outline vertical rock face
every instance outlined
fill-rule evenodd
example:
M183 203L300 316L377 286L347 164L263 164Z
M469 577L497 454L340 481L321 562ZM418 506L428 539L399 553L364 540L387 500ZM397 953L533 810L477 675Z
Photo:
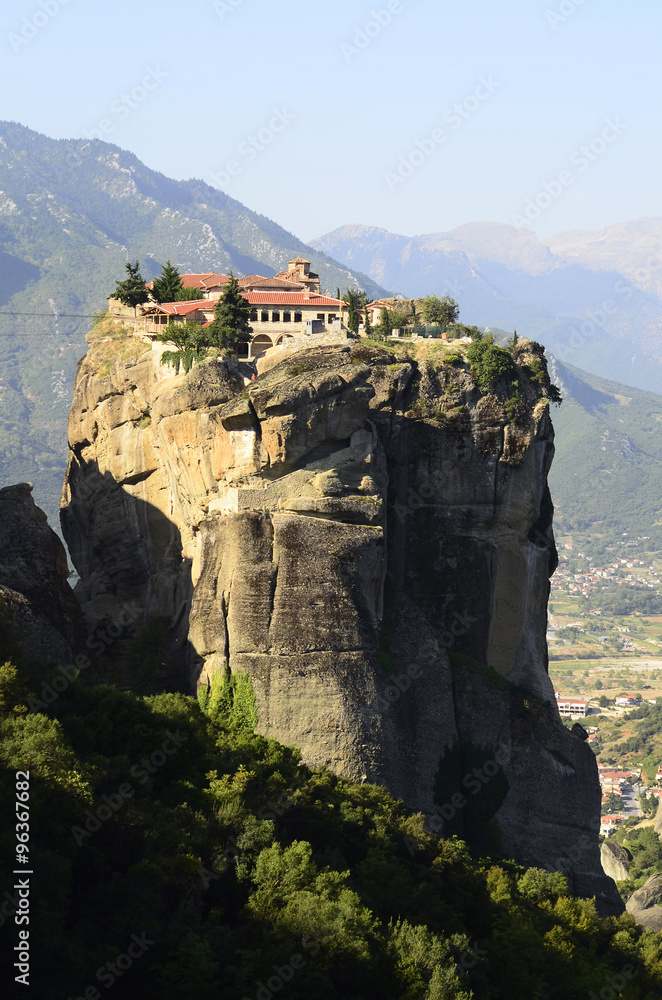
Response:
M632 860L631 856L622 846L612 839L607 839L602 843L601 850L601 861L603 869L607 875L616 881L628 880Z
M80 597L91 624L127 598L140 604L146 619L162 617L188 649L188 683L206 684L226 666L252 676L261 732L302 749L304 760L358 780L378 781L429 816L431 824L525 863L566 871L576 892L600 897L602 908L622 908L614 887L600 869L598 843L600 793L594 756L587 745L562 727L548 675L545 635L549 578L556 564L547 476L553 453L553 433L541 370L542 348L524 340L515 350L519 405L506 411L507 385L482 393L463 354L444 362L442 349L428 361L348 342L280 351L262 359L257 380L245 385L233 363L206 361L186 376L165 376L148 346L97 333L79 369L70 421L71 458L63 495L62 526L81 578Z
M64 546L48 525L46 516L34 503L31 484L24 483L0 489L0 612L10 623L24 653L27 658L66 666L73 662L77 644L82 637L82 622L79 608L68 582L69 571Z
M634 892L627 902L626 909L634 918L639 925L655 933L662 931L662 891L662 875L652 875L641 888Z

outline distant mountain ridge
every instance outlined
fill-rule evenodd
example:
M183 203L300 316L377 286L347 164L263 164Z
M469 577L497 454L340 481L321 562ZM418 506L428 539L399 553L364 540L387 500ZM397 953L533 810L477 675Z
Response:
M572 231L541 242L531 231L497 223L471 223L447 232L405 237L380 228L351 224L316 239L310 244L405 295L450 294L460 302L464 322L513 330L544 343L559 359L603 377L657 392L662 386L662 249L662 219L642 219L595 232Z
M558 528L585 527L601 523L600 531L612 535L650 538L658 548L662 547L662 395L636 389L588 374L551 357L549 361L550 377L560 388L564 402L553 414L556 451L549 478L551 492L556 508L555 520Z
M106 308L105 296L112 291L128 260L139 259L146 279L154 277L168 257L184 271L202 272L275 273L295 256L305 256L320 275L322 286L335 293L336 286L365 288L373 298L389 293L386 288L311 248L274 223L200 180L176 181L146 167L132 154L101 140L54 140L15 123L0 122L0 486L24 480L35 482L35 501L46 509L53 523L63 477L66 452L66 425L76 363L86 349L84 337L91 326L94 311Z

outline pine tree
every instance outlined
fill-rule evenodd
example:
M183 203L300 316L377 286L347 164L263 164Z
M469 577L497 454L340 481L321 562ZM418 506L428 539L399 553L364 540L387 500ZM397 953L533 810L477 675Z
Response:
M149 300L149 293L141 274L139 262L136 260L134 264L128 263L125 266L127 273L127 278L122 281L117 281L114 297L128 307L133 307L135 312L138 305L143 304Z
M161 276L154 280L152 292L154 299L159 303L170 303L178 301L178 297L182 291L182 285L180 273L177 267L171 264L169 258L162 268Z
M227 355L236 355L237 344L249 342L253 331L249 323L251 308L247 300L241 292L237 279L231 271L229 281L215 307L215 319L207 329L209 340L212 345L218 347Z

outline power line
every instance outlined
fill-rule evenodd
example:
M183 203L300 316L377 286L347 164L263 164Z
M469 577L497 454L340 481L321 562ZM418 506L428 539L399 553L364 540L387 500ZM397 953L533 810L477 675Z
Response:
M52 312L48 313L42 312L14 312L0 311L0 316L20 316L47 317L56 320L62 318L94 318L95 314L56 314Z

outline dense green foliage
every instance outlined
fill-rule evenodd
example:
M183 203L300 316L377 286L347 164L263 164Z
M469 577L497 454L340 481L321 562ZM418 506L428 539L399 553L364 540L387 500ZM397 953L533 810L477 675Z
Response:
M413 325L412 320L408 314L401 310L393 309L389 311L389 318L392 330L405 328L410 325Z
M195 288L184 288L179 269L168 260L163 266L160 276L154 279L152 287L152 297L159 303L169 303L179 301L203 300L204 295L201 289Z
M560 526L580 535L591 530L596 536L590 549L582 539L581 552L600 559L608 546L636 542L638 536L646 537L642 548L662 550L662 396L604 380L555 361L553 378L562 384L564 404L554 415L556 453L550 475L550 484ZM635 550L617 551L616 555L636 554ZM636 596L625 593L621 596L631 602ZM617 600L610 613L619 613Z
M369 339L373 336L373 331L369 313L369 311L366 307L364 310L364 336Z
M249 303L240 290L236 277L230 271L230 280L224 288L221 296L216 305L214 313L215 319L205 331L211 344L219 348L226 354L235 355L239 343L246 343L250 340L252 329L249 323L251 308Z
M347 289L343 297L343 301L347 304L348 310L347 327L349 331L358 334L360 321L359 309L365 307L365 294L362 295L360 291L355 289Z
M173 365L177 374L181 366L187 374L190 371L194 363L202 360L206 357L210 342L207 331L199 324L192 321L176 322L170 321L164 331L157 336L157 340L166 344L172 343L177 347L175 351L167 350L162 353L161 360L162 365L169 364Z
M477 382L483 391L491 391L500 383L508 387L517 379L517 368L510 353L503 348L484 339L472 341L467 350L467 358L471 365Z
M422 300L421 311L422 317L425 323L431 325L437 325L445 327L457 322L460 311L460 307L454 299L447 295L440 299L437 295L428 295Z
M123 975L118 995L127 998L238 1000L272 989L296 1000L419 1000L531 997L583 1000L629 964L637 971L624 997L652 1000L662 989L661 936L642 933L628 916L599 920L592 902L570 898L563 875L521 868L509 862L473 857L460 839L440 839L384 790L368 784L360 786L302 766L297 753L252 733L255 717L250 680L227 673L201 701L173 693L140 698L105 685L95 686L73 679L45 711L29 713L30 690L55 669L5 666L0 671L0 793L5 816L13 812L15 770L30 770L31 866L40 879L31 914L32 990L42 1000L82 995L88 986L109 985L109 967L136 935L145 946ZM4 873L12 870L14 830L6 824L0 837ZM1 947L8 958L17 931L5 912Z
M626 824L617 830L612 837L628 851L632 859L628 880L619 883L619 890L626 901L635 890L642 887L651 876L662 873L662 840L651 826L633 829L630 825Z
M380 320L374 329L373 336L378 340L384 340L389 336L393 328L391 315L389 311L386 307L382 307L380 314Z
M139 262L136 260L134 264L126 263L125 267L127 275L124 280L116 282L116 286L113 294L115 298L130 308L134 308L147 302L149 298L149 293L144 280L140 272Z

